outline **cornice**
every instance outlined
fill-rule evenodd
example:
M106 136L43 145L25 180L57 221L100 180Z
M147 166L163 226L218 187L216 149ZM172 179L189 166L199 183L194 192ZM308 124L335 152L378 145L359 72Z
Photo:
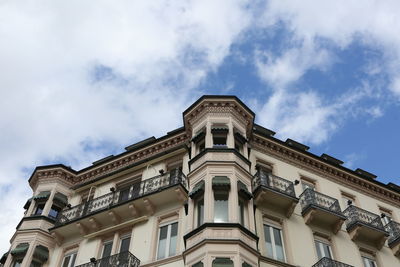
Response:
M82 173L77 175L74 182L77 184L89 181L98 177L109 173L114 172L125 167L148 158L185 143L189 139L185 132L180 134L149 146L134 152L128 154L114 160L110 162L97 166L93 169L90 169Z
M86 183L111 173L114 173L126 167L150 158L186 143L189 139L185 132L183 132L169 138L164 138L155 143L135 151L131 151L125 152L116 157L112 160L93 166L91 166L75 173L71 171L71 172L59 165L52 165L47 168L43 166L36 168L29 181L32 188L35 188L39 180L46 179L61 179L66 182L70 186L77 185L82 183Z
M255 115L242 102L238 102L236 98L225 98L222 97L218 98L204 98L199 102L192 106L187 110L183 113L183 117L185 128L188 134L191 135L192 127L193 124L206 113L212 113L216 114L227 113L231 114L235 117L246 126L248 134L249 134L253 126L254 120Z
M399 206L400 202L400 195L392 191L357 176L351 173L332 166L322 161L313 158L295 150L287 147L264 137L254 134L250 142L253 148L276 157L286 162L297 166L297 167L311 171L319 175L349 186L356 190L359 190L370 195L375 196L396 206Z

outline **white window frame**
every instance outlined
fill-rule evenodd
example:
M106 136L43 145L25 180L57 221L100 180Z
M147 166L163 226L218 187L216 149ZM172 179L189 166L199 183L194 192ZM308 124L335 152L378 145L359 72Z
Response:
M204 224L205 211L204 204L204 194L200 195L195 201L195 211L196 213L195 218L196 226L199 227L203 224ZM200 207L199 203L202 201L203 203L202 221L200 224Z
M312 190L317 191L316 184L315 182L308 180L303 178L302 180L301 178L301 182L302 190L304 191L308 188L312 188Z
M317 258L318 256L318 248L322 257L321 258L327 257L327 255L325 255L325 251L322 246L325 245L327 246L330 254L330 259L334 259L333 251L332 250L332 246L330 242L328 241L324 241L320 239L314 239L315 248L317 253ZM319 243L318 246L317 248L317 243ZM320 260L319 258L318 260Z
M78 251L76 250L73 251L70 251L64 254L64 255L61 266L63 266L66 258L71 256L75 255L74 265L71 265L72 263L71 259L67 267L74 267L74 266L76 262Z
M273 230L274 228L278 230L279 230L279 232L282 244L283 256L283 262L287 262L285 247L283 236L283 231L282 227L277 227L276 225L263 222L263 229L265 232L265 226L268 226L269 228L270 238L271 236L272 251L273 259L280 261L277 259L276 246L275 241L275 237L273 234ZM264 240L265 250L266 255L268 255L266 244L266 240ZM265 234L264 232L264 236L265 238Z
M378 266L374 257L363 255L361 256L364 267L378 267ZM371 265L371 263L372 261L373 265Z
M157 244L156 251L156 260L160 260L164 259L177 255L178 244L179 240L178 236L179 234L179 225L178 221L174 220L176 221L171 221L163 223L158 226ZM160 240L161 228L165 226L168 226L167 231L167 235L165 253L165 257L163 258L159 258L158 251L159 253L159 246ZM177 223L177 238L176 249L174 253L174 255L169 255L170 242L171 238L171 234L172 224L175 224L173 223Z
M130 246L132 239L131 233L127 233L122 235L119 237L119 245L117 250L119 254L120 252L121 254L120 249L121 251L122 240L128 238L130 238L130 242L129 244L128 251L130 251Z
M113 249L114 243L113 241L115 240L111 239L107 239L103 241L102 244L100 254L100 258L104 258L105 256L103 255L104 251L104 249L105 245L111 243L111 247L110 256L114 255L113 254Z

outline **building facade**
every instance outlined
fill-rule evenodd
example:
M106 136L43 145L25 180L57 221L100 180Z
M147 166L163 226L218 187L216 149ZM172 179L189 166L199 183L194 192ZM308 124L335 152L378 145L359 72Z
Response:
M343 162L326 154L318 156L308 152L309 147L290 139L283 141L274 137L274 132L254 123L255 114L237 98L232 96L203 96L183 113L183 127L172 131L160 138L153 137L127 147L121 154L104 158L81 170L77 171L63 165L40 166L35 169L28 182L34 193L24 206L26 212L10 241L10 249L0 260L3 267L28 266L61 267L85 266L106 266L233 267L266 266L300 267L395 267L400 265L400 187L394 184L384 184L376 180L376 176L361 169L351 170L343 166Z

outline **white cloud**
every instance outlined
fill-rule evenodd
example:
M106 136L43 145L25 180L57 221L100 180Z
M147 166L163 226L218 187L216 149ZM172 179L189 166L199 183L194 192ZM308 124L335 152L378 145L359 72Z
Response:
M31 194L27 182L31 170L37 165L61 161L72 164L76 169L84 166L110 150L110 144L114 147L122 147L149 135L163 135L166 131L182 125L179 115L201 92L192 91L209 71L215 70L229 52L231 44L240 37L241 32L250 24L250 15L246 8L246 1L183 1L121 1L117 2L101 1L92 2L86 1L3 1L0 7L0 67L2 74L0 78L0 126L2 133L0 148L1 167L0 178L0 203L14 203L3 208L0 221L0 252L8 250L8 242L22 214L22 205Z

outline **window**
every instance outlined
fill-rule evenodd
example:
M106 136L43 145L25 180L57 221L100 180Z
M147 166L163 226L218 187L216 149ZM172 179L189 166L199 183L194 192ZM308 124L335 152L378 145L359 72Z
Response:
M327 242L323 242L319 240L315 240L315 245L317 253L318 259L320 259L326 257L330 259L333 259L332 254L332 252L330 244Z
M41 204L38 204L34 213L34 215L41 215L44 209L45 204L43 203L39 203Z
M212 127L211 132L213 136L213 147L223 147L221 148L227 147L227 135L229 131L226 125L222 125L220 126L216 126Z
M245 207L246 203L242 197L239 197L239 201L238 205L239 211L238 209L239 215L239 220L240 224L244 226L245 224Z
M12 266L15 267L20 267L22 262L22 259L19 259L14 261Z
M158 246L157 253L157 259L162 259L170 256L174 256L176 254L177 242L178 224L179 223L176 222L169 224L160 227L159 230Z
M362 260L364 265L364 267L377 267L375 260L373 258L362 256Z
M271 258L281 261L285 261L285 256L282 237L281 229L277 228L273 226L264 224L264 234L266 250L266 255Z
M204 198L202 197L196 201L197 215L197 226L199 226L203 224L204 222Z
M312 190L315 190L315 183L312 181L301 179L301 183L303 191L304 191L309 188Z
M391 211L386 209L380 208L382 222L384 226L385 225L391 221L392 219L392 213Z
M69 253L65 255L62 265L62 267L74 267L75 262L77 254L77 252L71 252L73 253Z
M120 189L119 190L119 196L118 200L119 204L121 202L127 201L129 199L130 187L131 186L126 186Z
M107 241L106 240L103 244L103 248L102 255L101 257L103 258L111 256L112 249L113 243L113 241L111 240Z
M120 244L119 253L130 251L129 250L131 238L130 234L128 235L122 236L120 239Z
M42 264L36 261L32 261L30 265L30 267L41 267L42 265Z
M61 210L61 208L57 207L59 206L54 205L53 204L51 208L48 216L52 218L57 218L58 215Z
M342 202L342 208L345 209L350 205L355 205L355 197L351 195L343 193L342 194L341 200Z
M228 222L229 220L229 214L228 210L229 210L228 200L229 192L228 192L224 190L214 190L214 222Z

